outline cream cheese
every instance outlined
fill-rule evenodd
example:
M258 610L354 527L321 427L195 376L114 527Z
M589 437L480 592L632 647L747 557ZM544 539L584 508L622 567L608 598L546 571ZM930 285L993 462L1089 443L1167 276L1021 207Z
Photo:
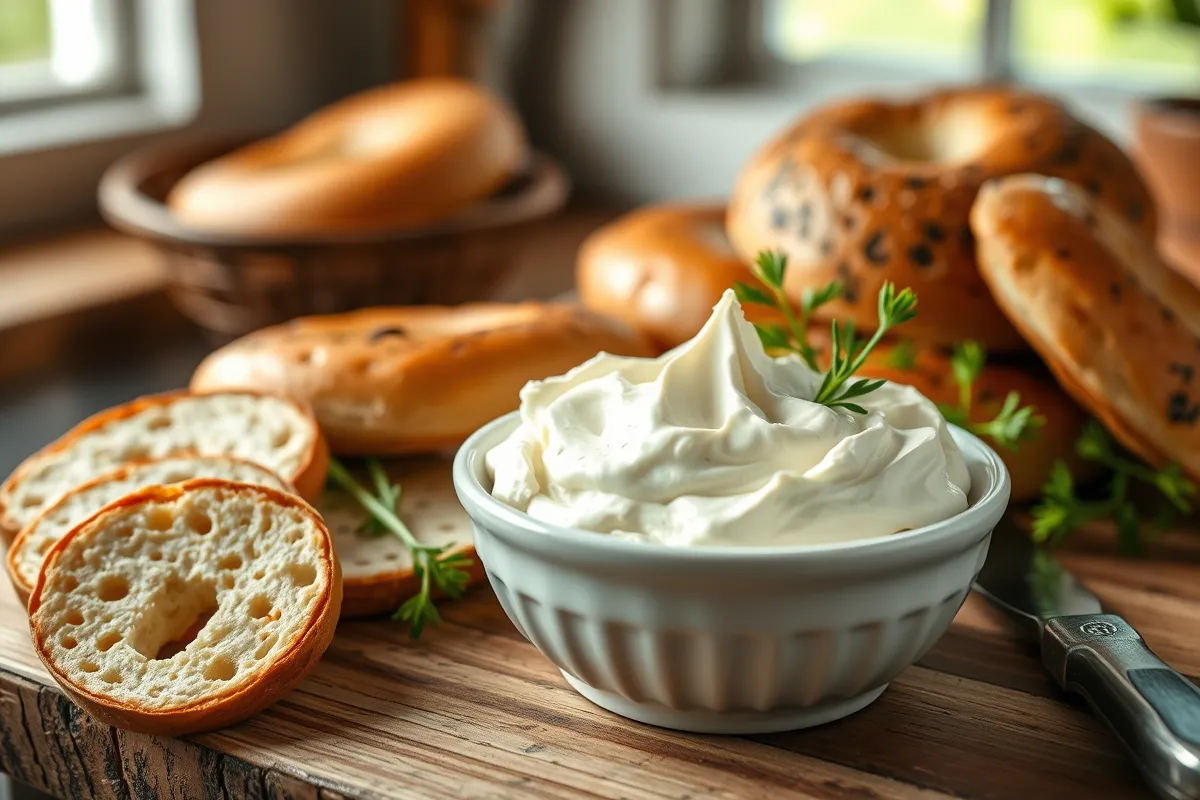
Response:
M732 292L728 291L698 336L656 359L627 358L602 353L564 375L528 383L521 392L520 427L485 455L494 497L541 520L558 525L678 547L814 545L886 535L940 521L966 509L970 479L962 457L937 407L912 387L891 383L855 401L868 410L866 415L812 403L822 377L793 355L773 359L767 354Z

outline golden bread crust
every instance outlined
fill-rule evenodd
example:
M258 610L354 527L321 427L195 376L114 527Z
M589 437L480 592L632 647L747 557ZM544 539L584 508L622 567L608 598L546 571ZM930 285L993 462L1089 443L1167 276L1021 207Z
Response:
M334 638L341 602L341 572L331 539L318 513L302 498L270 488L206 477L168 486L152 486L118 500L75 527L50 550L29 601L31 636L37 655L70 699L102 723L150 735L178 736L230 726L271 705L290 690L310 672ZM98 532L91 524L105 515L147 503L174 501L193 489L210 487L236 492L258 492L266 502L300 510L318 530L324 531L319 558L331 577L317 607L285 651L251 681L230 691L215 693L191 704L163 709L145 708L91 691L73 679L50 657L47 638L59 632L43 628L38 612L59 559L70 549L81 547Z
M471 83L448 77L401 82L362 92L320 110L283 133L252 144L195 168L174 187L167 200L171 209L184 223L224 232L265 235L411 228L436 222L497 191L529 162L529 148L523 126L513 110Z
M990 178L1021 172L1037 172L1080 182L1100 201L1147 234L1156 230L1153 201L1130 161L1113 143L1075 118L1060 103L1031 93L998 87L939 91L911 102L860 100L835 104L811 114L766 144L743 169L731 198L728 221L730 239L742 257L750 260L761 249L783 249L790 257L787 291L797 298L802 291L840 278L847 287L845 298L820 310L823 317L849 318L865 331L876 325L875 298L884 280L916 290L922 310L905 328L906 337L947 346L971 338L994 350L1025 349L1020 336L991 298L975 264L975 245L967 219L979 187Z
M562 373L602 351L629 356L647 356L651 350L642 338L617 321L569 304L481 304L451 308L431 306L364 309L344 314L304 318L253 333L211 354L195 371L191 385L196 392L243 386L283 394L312 406L335 455L382 455L428 452L456 445L483 424L517 407L519 390L528 381Z
M723 292L738 281L754 281L745 263L734 251L725 233L725 209L723 205L672 203L638 209L595 231L581 246L577 260L577 286L581 302L590 309L622 319L645 335L661 352L692 338L706 322ZM762 310L747 306L748 313Z
M1192 480L1200 480L1200 360L1200 290L1164 264L1140 228L1091 198L1079 186L1038 175L1021 175L985 185L970 220L978 241L980 270L1001 307L1055 373L1063 387L1103 423L1127 447L1152 464L1177 461Z

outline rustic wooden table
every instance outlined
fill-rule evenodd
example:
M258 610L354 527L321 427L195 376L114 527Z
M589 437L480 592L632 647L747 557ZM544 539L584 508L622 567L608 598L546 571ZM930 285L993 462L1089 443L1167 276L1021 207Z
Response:
M384 621L346 623L315 672L278 705L233 728L178 741L126 733L94 722L63 698L30 649L25 617L6 582L0 579L0 771L55 796L70 798L468 798L600 797L609 798L889 798L893 797L1044 798L1148 798L1113 737L1087 709L1058 693L1040 667L1035 653L976 598L970 598L947 635L915 666L903 673L874 705L848 719L809 731L737 738L686 735L631 723L594 707L567 687L555 669L515 632L485 585L443 608L447 623L413 644L399 625ZM198 335L182 335L159 348L105 350L109 355L40 377L0 383L0 473L81 417L133 395L181 385L207 347ZM1110 531L1096 530L1080 536L1064 559L1114 610L1126 616L1163 658L1194 679L1200 675L1200 534L1179 532L1162 537L1149 558L1134 562L1112 555ZM553 281L538 283L550 293L558 291Z

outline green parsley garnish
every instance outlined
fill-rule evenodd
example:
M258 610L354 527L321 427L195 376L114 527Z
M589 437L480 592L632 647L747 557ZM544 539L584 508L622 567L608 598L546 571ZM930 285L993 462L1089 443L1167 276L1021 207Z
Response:
M1014 390L1008 393L999 411L992 420L984 422L974 422L969 419L974 402L974 386L986 363L986 352L981 345L973 341L964 341L955 348L951 363L953 376L959 391L958 405L939 404L939 408L947 421L964 428L975 434L989 439L999 446L1015 451L1019 449L1020 442L1036 438L1036 431L1045 424L1045 418L1037 415L1035 406L1021 406L1020 393Z
M878 298L878 324L875 333L864 343L857 340L853 324L833 321L830 366L813 401L831 407L842 407L856 413L865 414L867 409L851 401L875 390L884 384L884 380L861 379L847 384L885 334L894 327L915 317L917 299L911 289L897 290L889 281L881 288ZM787 257L781 252L763 251L750 269L764 289L742 283L735 284L734 289L740 302L769 307L779 312L787 322L787 327L776 324L755 324L759 336L765 348L787 350L797 353L811 369L820 371L816 350L807 342L808 325L815 310L842 295L843 285L834 281L816 290L808 290L802 295L799 315L795 312L784 291Z
M1083 499L1078 495L1073 477L1065 462L1056 462L1043 488L1043 498L1033 510L1032 536L1035 541L1054 546L1062 543L1073 531L1094 520L1110 519L1116 524L1119 546L1126 554L1139 554L1143 548L1143 520L1138 508L1129 496L1130 482L1139 481L1155 488L1162 497L1156 520L1158 529L1169 527L1179 513L1190 513L1197 488L1182 472L1177 464L1170 464L1160 470L1155 470L1123 454L1100 424L1093 420L1086 425L1076 445L1076 452L1081 458L1102 464L1111 470L1106 496L1095 499Z
M466 569L474 562L463 553L446 553L452 544L434 546L421 544L396 513L396 504L400 496L400 487L390 481L382 465L377 459L367 459L367 466L376 490L375 494L360 484L340 461L331 458L329 476L333 483L350 494L370 515L379 528L398 536L408 548L412 558L415 572L421 582L421 588L417 594L403 603L393 615L393 619L409 622L411 638L419 638L426 623L438 624L442 621L431 597L434 585L450 598L460 597L465 590L469 576Z

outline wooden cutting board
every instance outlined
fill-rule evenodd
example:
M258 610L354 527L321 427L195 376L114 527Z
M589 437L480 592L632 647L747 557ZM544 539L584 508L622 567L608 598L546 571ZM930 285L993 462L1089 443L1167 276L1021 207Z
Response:
M485 584L442 609L446 622L414 643L402 626L384 619L343 623L332 646L314 673L276 706L235 727L182 740L147 737L98 725L64 699L31 651L23 610L5 581L0 588L0 771L59 797L138 798L683 798L935 798L1148 797L1112 736L1085 707L1066 701L1041 670L1036 655L976 598L969 599L946 636L919 664L904 672L874 705L843 721L807 731L739 738L682 734L631 723L597 708L568 688L555 668L514 630ZM1177 532L1163 538L1152 557L1135 563L1110 553L1111 532L1096 530L1080 536L1064 560L1118 612L1125 615L1163 658L1193 678L1200 674L1200 535ZM443 522L461 514L450 492L443 489L407 499Z

